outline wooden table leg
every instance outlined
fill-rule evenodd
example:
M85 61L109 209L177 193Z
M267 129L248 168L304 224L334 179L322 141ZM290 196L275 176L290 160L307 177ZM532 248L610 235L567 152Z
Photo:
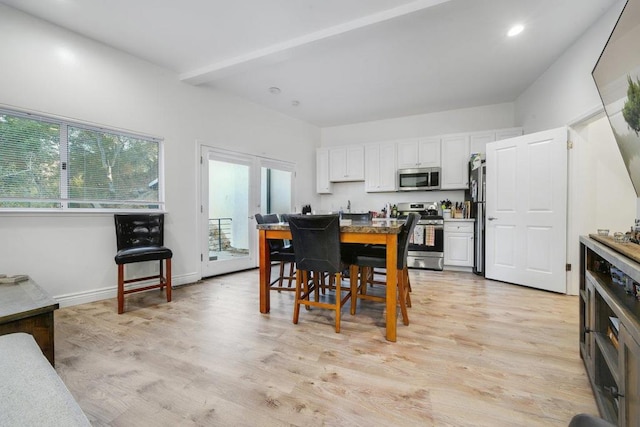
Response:
M269 285L270 279L269 275L270 255L268 244L266 237L266 230L259 230L259 278L260 310L261 313L269 313L270 309L270 298Z
M386 339L392 342L396 342L397 324L397 238L398 234L388 234L386 238L386 288Z

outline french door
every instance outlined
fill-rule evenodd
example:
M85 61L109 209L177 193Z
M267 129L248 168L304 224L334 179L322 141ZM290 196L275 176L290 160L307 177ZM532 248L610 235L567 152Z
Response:
M214 148L201 144L200 235L201 278L257 267L257 234L254 214L259 213L291 213L294 169L292 164Z
M257 197L256 185L257 177L253 167L254 161L251 156L223 151L206 146L201 147L201 223L200 230L203 235L201 247L202 277L212 276L254 267L257 259L255 247L251 225Z

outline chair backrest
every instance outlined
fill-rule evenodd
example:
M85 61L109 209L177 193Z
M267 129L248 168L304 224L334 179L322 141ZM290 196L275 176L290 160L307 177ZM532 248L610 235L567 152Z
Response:
M164 214L161 213L157 214L114 214L117 242L117 250L139 247L155 247L164 245Z
M350 219L354 222L359 223L367 223L371 221L372 219L372 212L362 213L352 213L342 212L341 217L341 219Z
M288 223L288 218L293 214L288 214L284 213L279 215L281 222L286 223Z
M276 214L267 214L263 215L257 212L254 216L258 224L268 224L279 223L280 221ZM269 239L268 241L269 247L271 252L281 250L285 245L284 240Z
M288 219L292 237L297 268L301 270L326 272L334 274L342 271L340 245L340 232L339 215L291 215Z
M397 268L402 270L406 266L408 254L408 250L410 238L414 231L415 227L417 223L420 218L420 213L412 212L407 215L406 221L401 231L398 236L398 249L397 262L398 260Z

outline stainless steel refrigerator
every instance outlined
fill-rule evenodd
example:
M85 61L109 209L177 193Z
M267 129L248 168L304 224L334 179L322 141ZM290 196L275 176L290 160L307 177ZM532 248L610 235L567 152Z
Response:
M474 267L472 271L476 274L484 276L485 268L485 260L484 256L485 252L485 202L486 186L485 182L486 172L486 162L478 157L472 159L470 163L470 186L469 190L471 202L471 208L472 214L475 219L474 241L475 247Z

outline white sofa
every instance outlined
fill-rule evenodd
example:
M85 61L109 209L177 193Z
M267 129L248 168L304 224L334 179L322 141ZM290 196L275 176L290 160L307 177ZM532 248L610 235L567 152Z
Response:
M6 335L0 336L0 426L90 426L89 421L63 382L44 355L32 336L24 333L13 333Z

